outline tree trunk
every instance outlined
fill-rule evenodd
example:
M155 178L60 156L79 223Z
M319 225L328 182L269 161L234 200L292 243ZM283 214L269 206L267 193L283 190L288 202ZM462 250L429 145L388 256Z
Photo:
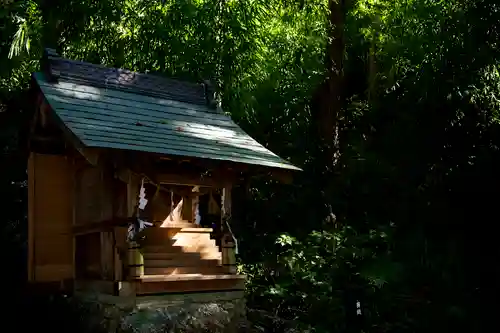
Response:
M343 78L344 38L343 40L345 0L329 0L329 23L330 27L329 40L327 45L325 61L326 78L323 84L319 87L313 101L313 106L315 113L322 152L324 159L326 173L331 175L338 162L340 156L339 127L342 120L343 94L342 88Z

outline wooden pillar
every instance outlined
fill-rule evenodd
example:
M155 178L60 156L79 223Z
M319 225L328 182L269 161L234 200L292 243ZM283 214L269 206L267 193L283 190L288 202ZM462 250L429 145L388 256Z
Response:
M235 244L233 237L230 230L228 226L231 220L231 186L225 186L222 191L221 204L221 218L222 238L221 242L222 248L222 261L223 267L225 272L231 274L236 274Z
M104 280L114 280L115 276L114 257L114 233L111 231L104 231L100 233L100 245L101 251L100 255L101 261L101 278Z
M128 266L128 276L130 280L134 280L142 278L144 274L144 259L141 250L140 245L134 241L130 241L128 248L127 258Z
M134 241L130 241L128 244L127 258L128 274L128 278L132 280L140 278L144 275L144 261L140 247L138 243ZM128 212L128 217L134 217L138 214L139 204L139 195L140 191L141 181L138 176L134 175L132 171L128 170L127 194Z
M197 218L199 211L198 212L199 206L199 196L197 195L193 197L191 207L191 212L193 224L197 222Z
M221 214L222 218L227 217L225 218L230 218L231 214L231 193L232 187L230 186L226 186L222 189L221 206ZM224 230L226 227L224 223L222 224Z
M194 222L192 211L192 202L193 196L189 194L187 195L183 195L182 200L183 200L181 217L182 215L182 220L186 220L192 222Z
M199 213L200 189L198 186L196 186L192 188L193 196L191 207L191 212L193 224L197 222L197 217Z
M128 217L133 217L136 212L137 207L139 198L140 184L140 180L130 171L128 171L127 192L127 207L128 205L127 211Z

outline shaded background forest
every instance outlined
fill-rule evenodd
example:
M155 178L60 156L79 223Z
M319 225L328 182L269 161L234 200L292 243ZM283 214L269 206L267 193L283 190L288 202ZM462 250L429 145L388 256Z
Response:
M494 281L498 281L498 252L494 234L499 193L500 29L500 6L486 1L384 0L196 0L67 0L63 1L3 0L0 6L0 185L2 216L0 240L4 254L3 264L11 272L1 277L20 289L25 278L26 222L26 129L32 110L28 91L30 72L38 70L42 47L54 47L65 57L192 80L213 79L225 111L252 136L272 150L304 169L289 186L262 179L252 181L247 192L234 193L237 214L234 229L239 240L241 268L248 276L248 306L258 315L257 325L270 327L284 325L321 332L429 332L459 329L469 332L482 332L481 301L493 293ZM356 301L361 303L362 316L356 316Z

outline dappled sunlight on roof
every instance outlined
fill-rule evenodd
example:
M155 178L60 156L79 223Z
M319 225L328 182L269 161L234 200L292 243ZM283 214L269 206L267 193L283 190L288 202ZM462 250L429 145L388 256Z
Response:
M81 74L62 75L55 80L49 82L41 72L33 75L51 107L62 121L85 146L141 151L172 155L230 161L242 163L290 169L298 169L267 149L243 131L232 119L221 112L202 103L202 97L196 96L190 97L190 94L199 94L200 90L191 84L145 77L137 73L137 77L127 72L122 75L118 72L111 73L109 69L99 67ZM165 87L152 94L143 91L144 86L159 83ZM94 78L90 75L101 70L106 71L106 75ZM115 75L110 86L106 83L111 74Z

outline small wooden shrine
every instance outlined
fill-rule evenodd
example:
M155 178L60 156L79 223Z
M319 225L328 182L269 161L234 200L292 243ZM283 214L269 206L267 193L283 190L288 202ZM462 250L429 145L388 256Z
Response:
M222 112L208 83L196 84L61 58L54 50L47 49L42 60L41 71L33 74L32 87L36 102L30 133L30 154L28 166L29 196L29 242L28 267L29 281L36 284L54 284L61 288L95 291L116 296L139 296L155 294L199 292L217 292L243 289L245 277L237 273L235 263L237 240L231 230L231 187L247 178L259 175L286 177L297 168L269 151L249 136Z

